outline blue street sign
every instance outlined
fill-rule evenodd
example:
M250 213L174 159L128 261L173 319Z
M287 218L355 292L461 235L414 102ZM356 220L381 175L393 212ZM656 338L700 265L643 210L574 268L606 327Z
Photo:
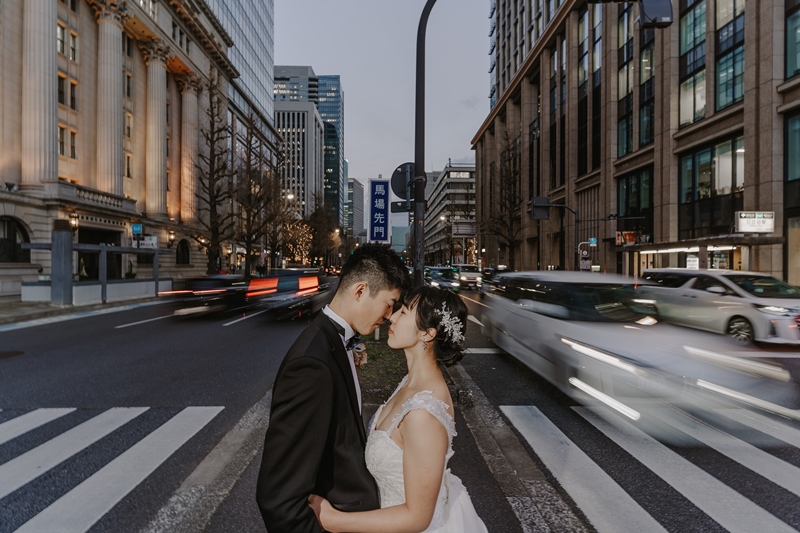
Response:
M131 224L132 234L135 235L141 235L142 233L143 228L141 223L133 223Z
M369 236L372 242L389 242L389 208L390 204L389 191L389 180L369 180L370 198L370 220L369 225L370 229Z

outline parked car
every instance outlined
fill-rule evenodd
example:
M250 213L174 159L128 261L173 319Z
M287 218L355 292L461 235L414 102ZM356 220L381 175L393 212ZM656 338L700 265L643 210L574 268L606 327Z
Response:
M473 264L456 264L452 266L456 268L462 288L479 289L481 285L482 279L481 272L478 266Z
M750 343L754 341L789 344L800 344L800 289L764 273L724 270L704 270L668 268L645 270L642 278L653 285L643 287L643 292L650 298L654 299L660 317L673 323L729 335L741 343Z
M799 419L797 387L788 369L767 359L769 354L749 348L724 337L700 331L694 331L657 321L651 299L642 297L642 285L633 279L615 275L538 271L500 274L484 300L488 308L482 319L483 331L493 342L572 398L585 404L600 404L617 411L635 422L640 420L651 430L658 430L656 420L663 416L664 402L686 408L701 409L714 417L714 409L727 404L763 409ZM668 437L673 433L668 430L663 433Z
M461 283L459 279L457 270L453 267L426 267L424 279L426 285L448 289L454 292L459 292L461 287Z

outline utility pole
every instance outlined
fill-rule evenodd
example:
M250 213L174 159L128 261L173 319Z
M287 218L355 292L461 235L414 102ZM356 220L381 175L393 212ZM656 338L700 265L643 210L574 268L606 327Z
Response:
M425 171L425 39L427 23L430 13L436 0L428 0L423 10L418 27L416 58L416 98L415 121L415 155L414 162L415 166L414 195L414 262L414 285L418 287L424 285L424 218L426 205L425 190L427 179Z

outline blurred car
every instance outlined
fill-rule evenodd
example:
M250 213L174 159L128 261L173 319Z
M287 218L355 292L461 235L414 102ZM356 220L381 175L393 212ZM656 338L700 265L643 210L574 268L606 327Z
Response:
M650 298L655 299L659 317L672 323L729 335L741 343L756 341L773 343L800 344L800 289L764 273L723 270L705 270L667 268L645 270L642 279L653 284L643 286L643 292Z
M652 300L644 297L639 283L627 277L574 272L537 271L500 274L484 300L488 308L482 318L483 332L498 346L519 360L569 396L583 403L605 405L635 421L645 418L665 403L702 409L707 412L729 403L767 410L799 420L797 385L789 370L767 358L765 354L720 336L657 322Z
M424 280L426 285L448 289L454 292L459 292L461 284L458 278L458 271L453 267L426 267L425 270Z
M317 269L278 269L267 272L266 275L245 280L241 275L213 275L186 279L186 289L160 293L161 296L172 296L175 300L174 316L190 316L221 312L242 312L258 308L287 311L286 316L294 316L316 312L329 302L333 293L326 282L321 284Z
M480 270L477 265L469 264L455 264L453 266L457 271L462 288L479 289L481 285L482 278Z

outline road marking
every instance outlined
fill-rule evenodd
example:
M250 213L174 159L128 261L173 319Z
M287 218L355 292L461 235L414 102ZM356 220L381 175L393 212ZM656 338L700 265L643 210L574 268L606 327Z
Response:
M253 317L263 313L269 310L270 309L265 309L260 311L252 313L253 314L248 314L240 318L230 322L223 324L223 328L224 327L235 324L242 321Z
M665 529L604 471L534 406L501 406L500 408L530 445L538 456L598 531L632 531L665 532Z
M484 303L474 299L466 297L462 293L461 298L468 300L484 307L486 307L491 309L492 307Z
M503 353L503 350L496 348L469 348L464 350L464 354L480 355L484 355L497 354Z
M187 407L164 424L41 512L18 529L16 533L74 533L87 531L104 515L153 472L159 466L222 411L224 407Z
M162 316L126 324L115 326L115 329L120 329L138 325L151 322L160 320L172 317L174 315L166 315Z
M0 332L9 331L51 324L66 321L119 312L126 311L143 307L168 303L165 301L156 301L154 302L146 302L138 304L109 308L92 311L88 311L31 320L23 322L7 324L0 326Z
M702 442L711 448L800 497L800 468L784 461L762 450L686 414L682 413L672 412L660 410L655 409L651 412L657 419ZM676 413L680 416L669 416Z
M741 409L718 409L714 411L734 421L750 427L777 439L781 440L793 446L800 448L800 431L778 421L757 413Z
M73 408L66 408L46 409L42 408L25 414L0 424L0 445L5 443L21 435L68 414L76 410Z
M144 408L112 408L33 449L5 463L0 466L0 500L90 445L104 437L148 410L145 406Z
M608 409L598 408L572 407L576 412L646 467L665 481L702 511L732 533L748 533L754 531L784 532L788 533L796 530L742 495L627 422L615 415Z
M473 315L468 315L468 320L473 322L477 324L482 327L484 326L482 322L481 322Z

